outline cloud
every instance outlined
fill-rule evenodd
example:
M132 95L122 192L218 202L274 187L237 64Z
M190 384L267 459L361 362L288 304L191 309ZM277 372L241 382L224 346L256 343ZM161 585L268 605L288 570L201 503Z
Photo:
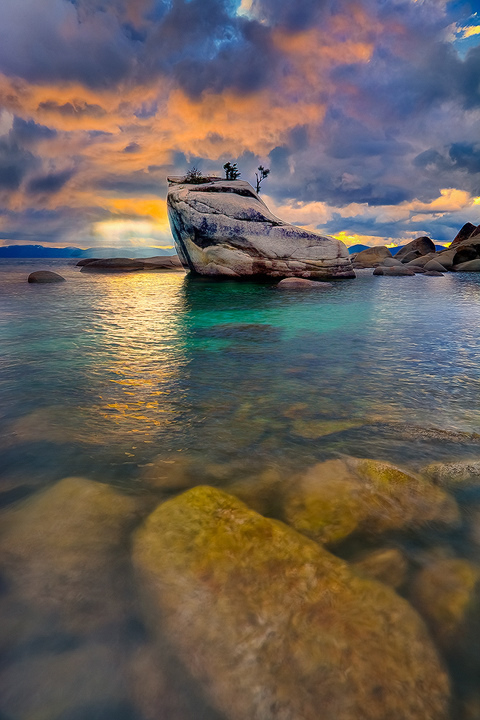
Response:
M182 173L193 163L204 172L220 172L226 160L239 163L243 178L252 181L259 163L272 169L264 188L278 212L308 226L345 237L408 238L413 232L449 239L458 221L480 222L479 209L470 199L480 196L480 146L477 139L480 116L480 36L473 31L478 24L463 0L453 3L434 0L301 0L174 0L2 0L0 14L0 200L9 213L1 226L8 232L30 235L36 216L55 238L75 232L90 243L95 223L126 221L159 223L165 233L165 175Z
M27 184L26 191L29 194L53 194L59 192L74 174L74 170L65 170L58 172L52 172L45 175L38 176L31 178Z

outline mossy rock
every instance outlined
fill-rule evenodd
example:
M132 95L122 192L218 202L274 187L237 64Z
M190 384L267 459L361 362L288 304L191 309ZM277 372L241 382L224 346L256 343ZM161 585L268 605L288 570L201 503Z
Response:
M331 460L314 466L295 482L287 495L284 508L284 517L287 523L300 532L322 543L331 544L341 541L356 531L365 518L365 509L361 496L361 486L342 460Z
M352 568L357 572L367 577L378 580L396 589L400 588L406 581L408 570L408 563L402 552L396 548L380 548L363 556L352 564Z
M81 478L67 478L38 493L4 514L0 539L0 571L12 601L25 605L35 617L49 629L84 634L97 631L103 627L121 622L126 615L127 573L125 548L130 530L140 519L140 510L135 499L119 493L109 486Z
M452 490L465 488L480 485L480 460L467 460L448 463L437 462L432 463L423 469L422 474L437 485Z
M448 718L449 683L422 621L408 603L383 584L358 576L342 561L282 523L262 517L231 496L212 487L197 487L160 505L135 534L133 558L147 624L161 646L166 640L215 708L231 720L278 720L288 718L318 720L320 709L322 720L438 720Z
M431 628L433 637L444 652L456 654L462 653L473 644L476 649L473 653L477 655L476 667L480 669L480 658L478 658L478 644L480 640L480 567L465 559L457 558L446 558L429 564L419 572L413 582L410 596L412 602L425 619Z
M322 543L334 544L355 533L377 536L387 532L416 530L435 524L448 527L457 525L460 521L460 513L456 501L443 490L433 484L385 462L351 458L318 463L297 479L286 497L283 513L284 520L301 532Z

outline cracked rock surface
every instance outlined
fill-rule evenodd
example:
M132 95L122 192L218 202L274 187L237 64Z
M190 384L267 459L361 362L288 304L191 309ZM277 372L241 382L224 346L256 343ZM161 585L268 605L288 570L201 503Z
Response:
M186 184L183 177L170 178L167 202L170 223L178 255L187 270L200 275L299 277L316 279L355 277L346 246L334 238L319 235L287 223L274 216L248 182L212 179L202 184Z

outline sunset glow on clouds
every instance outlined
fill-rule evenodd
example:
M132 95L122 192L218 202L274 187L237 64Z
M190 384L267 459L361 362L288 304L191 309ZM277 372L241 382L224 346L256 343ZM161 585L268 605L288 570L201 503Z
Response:
M0 7L0 244L35 243L78 246L142 244L159 247L172 247L165 204L167 174L182 174L193 164L206 173L220 173L226 160L237 162L244 178L252 182L259 163L272 168L264 187L265 199L282 219L352 242L391 243L426 234L441 242L450 242L463 222L480 223L480 27L473 2L414 0L201 0L2 0Z

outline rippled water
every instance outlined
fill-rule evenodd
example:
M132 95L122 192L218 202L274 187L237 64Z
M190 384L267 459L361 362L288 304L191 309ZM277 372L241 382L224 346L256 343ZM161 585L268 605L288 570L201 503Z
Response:
M388 460L416 470L432 460L480 457L480 448L472 434L480 432L479 374L480 280L478 274L448 274L444 277L373 277L370 271L360 272L357 280L336 282L330 291L281 292L269 284L221 282L162 272L101 275L86 274L67 261L4 261L0 266L0 506L6 509L65 476L79 475L141 493L148 485L149 471L161 456L167 464L180 455L196 462L199 482L227 485L273 467L294 473L319 461L344 454ZM47 267L63 274L68 282L57 285L28 285L26 279L29 271ZM98 718L122 716L117 708L117 715L99 711Z

